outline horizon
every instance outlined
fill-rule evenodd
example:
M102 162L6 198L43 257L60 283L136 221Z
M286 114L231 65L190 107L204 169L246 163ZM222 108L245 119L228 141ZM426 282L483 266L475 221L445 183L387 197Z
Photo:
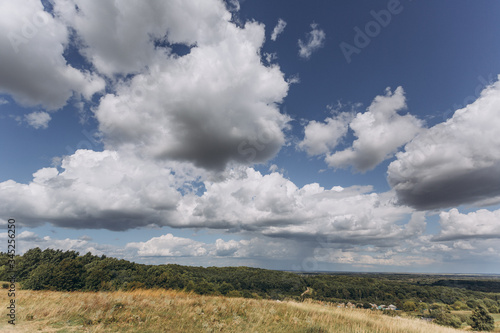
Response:
M409 0L386 0L327 3L317 0L307 4L297 0L203 0L103 3L74 0L28 0L21 2L0 1L0 157L0 226L0 239L7 249L8 219L15 219L16 254L36 247L86 252L147 264L230 267L244 266L285 271L408 274L500 274L500 115L500 41L497 34L500 3L475 3L468 1L422 3Z

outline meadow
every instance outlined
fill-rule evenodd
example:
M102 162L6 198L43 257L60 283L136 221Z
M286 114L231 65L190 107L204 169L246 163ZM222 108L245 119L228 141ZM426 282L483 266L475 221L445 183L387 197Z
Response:
M326 303L309 300L304 302L264 300L201 295L181 291L158 289L138 290L129 291L93 292L71 292L19 290L16 294L16 324L14 329L4 318L0 324L0 331L5 332L183 332L289 332L376 333L448 333L461 331L416 319L385 316L377 311L358 309L341 309ZM3 304L8 304L7 293L2 293L0 299Z

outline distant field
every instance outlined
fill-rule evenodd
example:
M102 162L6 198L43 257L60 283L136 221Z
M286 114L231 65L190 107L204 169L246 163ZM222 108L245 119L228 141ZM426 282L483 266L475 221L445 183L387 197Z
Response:
M209 296L203 296L176 291L162 290L146 290L107 292L64 292L20 290L16 296L17 324L15 329L11 328L3 314L0 326L0 332L180 332L253 332L352 333L448 333L460 331L413 319L389 317L373 311L343 309L311 302L304 303ZM7 293L1 293L0 300L1 304L8 304Z

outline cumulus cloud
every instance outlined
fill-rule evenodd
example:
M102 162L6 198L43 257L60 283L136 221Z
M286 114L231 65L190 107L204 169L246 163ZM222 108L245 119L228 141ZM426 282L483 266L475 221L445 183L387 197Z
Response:
M400 202L422 210L451 207L463 204L487 200L500 195L500 138L497 133L500 126L500 115L497 111L500 107L500 84L498 81L483 90L480 96L476 101L462 109L456 111L452 118L429 129L419 135L405 146L405 151L397 154L397 159L388 166L388 181L395 190Z
M145 155L159 159L171 159L191 162L197 166L214 170L222 170L230 162L247 164L262 162L274 156L285 142L284 132L290 117L280 113L278 105L287 93L288 85L278 67L266 67L262 65L258 51L264 39L264 27L256 23L248 23L241 29L229 23L225 32L226 39L212 43L201 43L187 55L160 63L150 68L149 72L135 76L130 83L119 85L116 94L109 94L104 97L95 112L106 141L108 148L118 149L125 146L128 151L133 148Z
M299 48L299 56L308 60L312 54L312 53L323 47L326 36L325 32L323 30L319 29L317 24L313 23L311 26L311 31L307 34L307 38L305 42L300 38L298 42Z
M158 237L154 237L145 242L133 242L126 245L127 248L132 248L137 249L137 255L142 256L203 256L207 254L206 244L188 238L176 237L169 233Z
M284 20L280 18L278 21L277 25L274 28L271 35L271 39L272 41L276 41L278 37L284 30L287 24Z
M4 98L0 98L0 105L4 105L10 103Z
M357 114L355 118L351 121L349 125L357 139L354 140L352 146L342 151L337 151L326 156L325 160L330 167L343 168L350 166L354 167L358 171L364 172L372 169L380 163L385 160L392 157L400 147L415 137L421 130L423 123L411 114L401 115L397 112L406 108L406 102L403 89L399 86L393 93L387 87L385 95L377 96L368 108L366 112ZM327 148L325 147L318 151L323 151Z
M196 176L181 173L179 168L169 168L129 156L124 156L112 151L94 152L80 149L73 155L64 158L61 165L62 172L56 168L45 168L36 172L32 182L26 185L17 183L11 180L0 183L0 210L3 214L17 216L26 226L35 226L45 222L58 226L73 228L102 228L112 230L123 230L150 225L190 228L218 229L231 232L270 236L274 238L314 242L320 237L328 237L328 242L346 244L384 244L393 243L419 233L426 222L413 218L404 223L413 211L407 207L394 205L394 199L391 193L373 194L371 187L354 186L349 188L335 187L329 190L313 183L300 188L277 172L265 175L251 168L235 169L227 174L223 180L211 180L205 176L203 183L204 191L202 195L185 185L197 180ZM233 250L236 245L219 243L219 254Z
M170 218L169 212L174 211L180 196L176 188L174 177L169 169L128 156L120 155L112 151L95 152L88 150L78 150L74 155L65 157L61 162L62 173L56 168L43 168L34 173L32 182L28 184L20 184L10 180L0 183L0 211L7 216L17 216L25 225L35 226L45 222L50 222L57 226L73 228L103 228L113 230L124 230L151 224L164 225Z
M97 3L81 0L55 0L55 11L67 25L73 28L82 39L84 47L81 51L92 63L98 71L106 75L138 73L148 66L164 59L169 56L171 49L168 44L178 44L193 45L197 43L220 40L220 33L225 28L224 24L231 18L231 14L226 10L222 1L213 0L201 1L194 0L184 1L165 1L153 0L145 4L132 1Z
M94 110L107 149L139 152L146 158L153 157L162 160L188 161L199 167L221 171L230 163L252 164L266 161L274 156L285 142L285 134L290 118L279 111L279 105L287 94L289 84L278 66L262 64L260 51L265 38L264 25L252 21L238 27L231 20L231 14L221 0L151 1L146 5L131 1L98 4L80 0L53 0L53 13L44 12L42 3L36 0L20 3L0 2L0 28L21 39L13 41L11 37L0 40L0 92L10 93L18 102L28 105L42 104L47 109L61 108L75 91L88 98L104 88L104 81L97 73L108 76L111 87ZM71 43L88 61L88 69L95 72L80 71L68 65L63 54ZM41 129L46 124L47 114L37 113L29 117L30 122ZM176 45L183 45L188 48L187 54L180 55L173 51Z
M349 113L342 113L335 117L329 117L324 120L324 122L310 121L305 127L305 139L298 144L299 149L305 150L309 156L325 154L333 150L338 145L340 141L347 133L349 127L349 123L352 118Z
M372 193L371 187L354 186L349 188L335 187L329 190L315 184L309 184L299 188L280 174L275 172L264 176L253 169L249 168L243 172L237 173L221 182L205 182L206 192L200 196L185 196L177 209L184 219L176 221L175 227L204 227L224 229L233 232L252 232L276 238L301 240L316 242L318 237L329 237L329 242L340 243L356 243L360 244L381 243L391 240L396 241L422 231L414 225L420 225L425 222L413 220L403 225L396 224L408 218L412 211L408 208L393 205L394 198L390 193L380 194Z
M48 124L51 119L51 117L49 113L42 111L38 111L40 112L33 112L29 114L25 115L25 119L28 124L36 129L40 128L44 129L48 128Z
M27 106L41 105L48 109L58 109L65 105L67 101L75 92L82 95L89 100L94 93L104 89L105 84L103 79L86 71L81 71L67 64L63 53L69 42L69 31L63 23L45 11L41 2L37 0L28 0L18 2L0 1L0 29L4 32L0 38L0 93L8 93L20 104Z
M288 92L288 84L278 66L263 66L260 51L265 38L264 25L249 21L240 27L231 22L231 14L221 0L196 1L150 1L147 5L135 2L98 4L79 0L64 1L56 0L54 9L63 22L72 28L82 41L83 46L80 50L99 72L116 79L113 91L102 98L95 112L107 149L135 151L147 158L153 157L162 160L188 161L199 167L221 171L231 162L247 164L264 162L274 156L285 142L284 130L288 127L289 117L279 112L279 105ZM175 44L189 46L189 52L181 56L172 51ZM119 76L129 76L126 80L120 80Z
M500 210L492 211L484 209L466 214L461 213L455 208L447 212L441 212L439 222L441 226L440 232L434 239L435 241L456 240L476 238L481 239L500 238Z

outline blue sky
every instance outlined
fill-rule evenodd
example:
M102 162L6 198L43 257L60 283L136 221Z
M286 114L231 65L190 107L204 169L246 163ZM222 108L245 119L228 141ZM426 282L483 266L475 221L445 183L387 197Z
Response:
M206 266L242 265L291 270L499 273L500 203L500 142L496 133L500 123L500 44L497 21L500 5L495 2L447 1L323 1L257 0L151 1L148 5L131 2L41 1L29 0L21 2L0 1L0 190L0 220L5 225L8 218L16 218L21 253L32 247L69 249L108 255L145 263L175 263Z

